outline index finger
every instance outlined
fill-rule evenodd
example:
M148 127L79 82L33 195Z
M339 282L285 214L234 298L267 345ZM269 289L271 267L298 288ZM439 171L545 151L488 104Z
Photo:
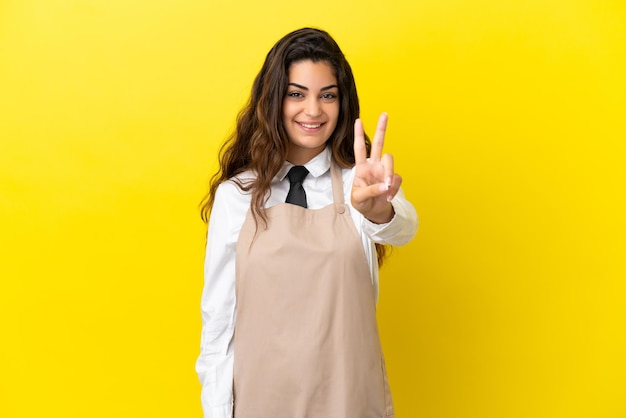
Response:
M380 161L382 153L388 118L388 114L384 111L379 117L376 130L372 144L370 156L370 159L374 161Z
M367 159L367 153L365 144L364 133L362 122L360 119L356 119L354 129L354 150L355 162L356 164L365 163Z

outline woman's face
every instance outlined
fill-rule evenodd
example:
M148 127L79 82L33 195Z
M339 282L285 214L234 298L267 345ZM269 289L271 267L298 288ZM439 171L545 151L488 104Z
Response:
M339 112L339 90L332 66L325 61L315 62L308 60L292 63L289 69L289 83L286 95L283 102L283 124L289 139L287 160L293 164L298 165L304 164L321 152L337 124Z

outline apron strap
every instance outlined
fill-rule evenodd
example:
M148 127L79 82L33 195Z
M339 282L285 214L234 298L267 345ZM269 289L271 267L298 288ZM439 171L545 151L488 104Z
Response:
M333 192L334 203L336 208L337 213L342 214L345 212L346 208L344 196L343 181L341 172L341 168L339 166L331 156L331 162L330 167Z

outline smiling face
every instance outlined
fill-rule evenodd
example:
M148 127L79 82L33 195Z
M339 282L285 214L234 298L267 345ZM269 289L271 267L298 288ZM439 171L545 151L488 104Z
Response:
M339 90L336 77L330 64L324 61L316 62L309 60L292 63L289 69L289 83L286 95L283 101L283 124L289 140L287 160L293 164L301 165L307 162L318 154L324 149L326 142L334 131L337 124L339 112Z

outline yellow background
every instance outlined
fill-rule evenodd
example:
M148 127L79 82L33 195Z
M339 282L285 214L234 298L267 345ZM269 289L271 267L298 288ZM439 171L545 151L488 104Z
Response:
M398 249L382 271L380 326L399 418L626 418L626 207L624 195L626 145L626 4L621 0L448 0L275 2L196 0L1 0L0 11L0 417L200 417L199 385L193 368L199 344L204 229L196 208L215 165L217 148L227 134L269 47L286 32L309 25L325 28L336 38L355 70L366 127L372 128L381 110L390 113L387 150L394 153L406 192L421 216L421 230L412 244Z

